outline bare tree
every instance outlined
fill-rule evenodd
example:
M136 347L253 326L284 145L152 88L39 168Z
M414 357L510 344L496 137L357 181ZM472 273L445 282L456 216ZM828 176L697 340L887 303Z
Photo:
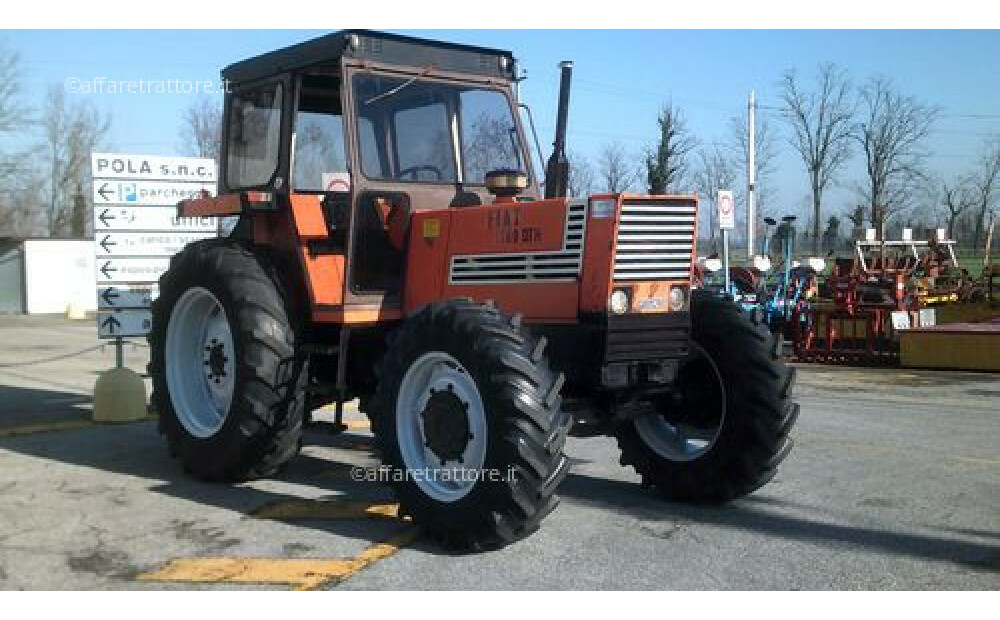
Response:
M67 102L64 88L60 85L53 85L49 90L41 121L45 134L45 149L49 159L49 202L46 226L49 236L61 236L71 233L74 207L73 200L78 188L89 186L90 155L110 130L110 116L102 115L90 104Z
M17 52L10 49L0 40L0 134L15 131L26 123L29 111L21 98L21 73L20 56Z
M46 181L44 176L31 168L17 168L12 172L3 176L3 183L0 189L0 236L27 237L38 235L42 228L41 215L45 210L44 197L46 193Z
M205 94L183 111L179 133L183 150L197 157L211 158L218 162L220 154L220 142L222 119L222 102Z
M903 208L925 178L921 169L925 153L922 147L938 115L937 109L898 92L890 81L883 77L873 77L859 91L861 121L852 132L865 157L867 179L862 193L868 201L872 225L878 230L882 230L886 219Z
M720 190L728 190L733 188L736 182L737 174L731 158L723 147L716 143L699 148L697 155L693 172L693 183L698 192L711 206L707 209L701 210L707 214L709 232L708 237L714 241L717 224L715 220L717 195Z
M633 190L639 179L639 175L634 165L632 165L625 149L619 142L605 144L600 153L598 163L598 175L603 184L604 191L615 193Z
M39 177L36 170L26 162L32 161L32 149L18 151L0 151L0 234L15 236L30 236L36 234L39 211L38 197L41 193L38 183ZM15 136L29 124L30 109L22 99L21 66L19 54L0 42L0 139L5 135ZM0 147L7 146L0 141Z
M981 157L976 170L971 177L971 184L974 192L976 208L974 230L974 243L978 248L981 243L985 243L985 231L987 214L996 199L997 187L1000 182L1000 140L995 139L988 144L984 153Z
M687 125L681 110L669 101L662 108L658 116L657 121L660 133L656 147L647 151L645 159L647 181L650 194L664 194L678 189L683 183L688 170L688 155L697 146L697 142L687 129Z
M571 196L578 197L587 197L592 191L595 184L595 178L594 169L589 160L584 155L571 151L568 155L570 175L569 176L569 192Z
M949 239L955 239L956 225L961 215L976 204L975 192L968 179L955 179L951 181L941 181L941 188L940 201L947 211L947 231Z
M812 195L812 218L814 251L819 252L822 202L823 194L850 155L851 121L855 108L850 82L845 73L832 64L821 64L818 69L814 92L804 93L793 69L786 72L782 81L782 114L792 129L790 143L799 155L808 173Z

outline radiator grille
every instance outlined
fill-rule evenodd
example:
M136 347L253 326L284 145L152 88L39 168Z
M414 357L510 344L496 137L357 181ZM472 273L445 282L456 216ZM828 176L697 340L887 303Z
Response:
M678 279L688 279L690 274L695 226L696 206L692 201L670 201L628 200L623 203L618 233L614 267L614 281L623 281Z
M569 204L564 233L563 248L558 252L504 253L473 255L457 255L452 257L450 268L450 284L487 284L530 281L564 281L578 278L581 270L586 220L587 202L574 202Z
M605 358L606 362L645 360L650 359L678 359L687 355L690 330L689 316L685 313L656 313L643 315L609 316L607 324Z

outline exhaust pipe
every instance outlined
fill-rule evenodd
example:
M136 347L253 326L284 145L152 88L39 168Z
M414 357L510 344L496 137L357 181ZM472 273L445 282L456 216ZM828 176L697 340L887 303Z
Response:
M569 61L560 62L561 75L555 139L553 143L553 150L546 167L545 188L545 198L566 197L568 193L569 171L569 164L565 149L569 103L570 87L573 63Z

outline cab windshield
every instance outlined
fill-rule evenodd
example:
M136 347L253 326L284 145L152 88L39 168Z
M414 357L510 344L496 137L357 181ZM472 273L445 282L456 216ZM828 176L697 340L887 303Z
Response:
M357 104L358 138L363 173L369 179L433 183L457 183L481 185L487 172L500 169L526 170L519 136L509 101L503 92L484 88L452 85L433 81L392 77L372 74L360 74L354 77L354 93Z

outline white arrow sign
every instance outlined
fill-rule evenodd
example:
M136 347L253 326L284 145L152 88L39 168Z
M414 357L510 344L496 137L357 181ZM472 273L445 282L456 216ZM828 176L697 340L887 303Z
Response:
M169 257L147 258L98 258L96 262L98 283L152 283L157 282L159 278L167 269L169 265Z
M98 337L111 338L146 334L150 326L149 306L158 293L156 283L169 266L170 257L192 242L216 236L218 232L218 218L203 217L177 218L176 203L205 194L214 195L216 188L216 163L207 158L169 157L111 153L92 153L92 161L95 264L98 302Z
M216 180L216 167L212 159L180 157L168 157L113 153L92 153L92 173L94 178L103 179L129 179L208 182L213 184Z
M147 335L151 328L151 311L147 309L131 309L133 310L99 311L97 315L98 336L102 338L137 336Z
M169 256L178 252L189 243L202 239L214 237L215 233L195 232L184 233L160 232L99 232L95 233L96 250L98 258L102 256L155 256L164 255Z
M194 217L178 218L176 206L111 206L101 207L94 208L94 230L158 230L174 232L202 231L215 233L218 228L218 217Z
M126 181L94 179L93 198L95 206L106 204L145 205L175 205L180 201L198 197L202 192L213 193L215 189L214 184L206 183L148 181Z
M147 308L158 295L158 285L137 286L117 285L115 286L104 286L98 287L98 309Z

